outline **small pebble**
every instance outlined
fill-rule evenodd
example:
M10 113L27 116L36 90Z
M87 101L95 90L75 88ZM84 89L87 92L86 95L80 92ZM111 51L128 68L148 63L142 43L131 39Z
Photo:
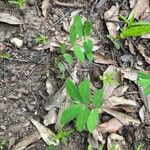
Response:
M27 4L30 6L35 6L37 3L37 1L35 0L27 0Z
M16 38L12 38L11 41L11 43L15 45L16 47L21 48L23 45L23 40L20 39L15 37Z

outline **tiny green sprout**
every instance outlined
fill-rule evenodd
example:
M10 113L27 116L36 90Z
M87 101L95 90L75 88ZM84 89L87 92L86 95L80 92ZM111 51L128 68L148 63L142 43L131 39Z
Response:
M21 9L23 9L25 5L25 0L9 0L7 1L11 4L13 4L17 6Z
M103 90L101 89L97 90L94 94L91 94L90 86L90 82L89 80L85 80L81 82L78 86L74 84L71 80L67 80L66 83L66 89L68 94L71 98L72 99L72 103L70 107L65 110L62 114L60 121L61 124L64 125L71 121L75 119L76 121L76 127L78 131L88 130L91 134L96 127L96 125L99 119L99 113L98 111L101 106L102 106L103 102Z
M48 150L57 150L55 145L52 144L50 145L45 149Z
M142 72L139 72L137 73L138 77L137 83L139 86L143 86L144 88L144 95L146 96L150 94L150 74Z
M10 58L10 54L8 53L0 53L0 59L9 59Z
M2 139L0 139L0 150L5 150L5 147L6 141Z
M138 144L136 148L136 150L141 150L142 147L141 144Z
M45 45L48 41L48 37L42 34L39 34L35 39L37 43Z

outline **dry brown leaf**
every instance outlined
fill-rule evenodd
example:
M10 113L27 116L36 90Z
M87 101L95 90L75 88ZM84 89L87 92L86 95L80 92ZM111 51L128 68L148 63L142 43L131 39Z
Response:
M114 149L117 150L127 150L128 149L126 145L125 140L122 136L121 136L117 134L113 133L109 135L107 139L107 149L110 150Z
M109 10L104 13L104 18L107 22L106 21L106 25L108 29L110 35L117 36L118 34L117 30L116 30L118 25L116 24L118 23L112 22L108 22L111 21L119 21L118 17L119 11L119 5L117 4L118 5L113 5ZM110 21L107 21L108 19Z
M97 132L105 133L109 132L110 133L114 133L120 129L123 125L122 123L115 118L113 118L107 122L103 123L98 125L96 129L99 131Z
M49 8L50 8L50 1L48 0L43 0L42 3L42 13L45 19L47 17Z
M115 65L116 63L116 61L106 58L105 56L97 52L95 52L94 55L94 61L95 63L104 64L110 64Z
M140 124L140 120L134 118L120 112L113 110L112 110L108 108L102 108L102 110L111 115L117 119L123 124L126 125L130 125L131 123L136 126L138 126Z
M15 16L11 14L5 13L0 13L0 22L9 23L7 24L15 25L19 25L23 24L23 20L22 22L21 19L19 19Z
M54 81L53 82L51 78L47 78L46 83L46 90L50 97L53 93L54 95L54 93L56 90L55 86L53 85L55 84Z
M133 8L132 13L133 13L135 18L137 19L141 19L140 18L149 6L149 0L137 0ZM132 3L131 1L130 3Z
M127 85L123 85L125 86L120 86L115 89L112 94L113 95L117 97L123 96L123 94L127 91L128 87Z
M58 145L58 142L53 142L52 143L51 139L55 134L48 128L43 125L37 121L31 118L30 120L37 129L40 135L47 145L51 145L53 143L54 145Z
M37 133L39 132L34 132L29 135L25 137L10 150L23 150L28 146L36 141L37 141L42 137Z

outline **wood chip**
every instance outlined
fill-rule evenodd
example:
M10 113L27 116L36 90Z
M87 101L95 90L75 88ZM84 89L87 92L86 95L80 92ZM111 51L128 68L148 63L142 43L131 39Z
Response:
M50 1L48 0L43 0L42 3L42 13L45 19L46 18L47 18L49 7L50 9Z

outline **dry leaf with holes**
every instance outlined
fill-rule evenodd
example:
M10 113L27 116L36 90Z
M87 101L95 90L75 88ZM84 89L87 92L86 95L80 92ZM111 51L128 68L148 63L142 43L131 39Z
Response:
M31 135L26 136L11 149L12 150L22 150L26 149L29 145L39 140L41 137L38 133L39 132L34 132L30 134Z
M113 5L109 10L104 13L104 18L106 21L106 25L110 35L112 35L116 37L118 35L118 31L117 30L118 26L117 23L114 22L115 21L119 21L118 17L119 13L119 5L117 4L118 5ZM109 22L112 21L113 21L113 22Z
M11 14L5 13L0 13L0 22L9 23L7 24L15 25L19 25L23 24L23 20L22 22L21 19L17 18L17 17Z
M49 8L50 8L50 1L48 0L43 0L42 3L42 13L45 19L47 17Z
M103 123L98 125L96 129L99 131L97 132L106 133L108 132L109 133L114 133L120 129L122 126L123 128L123 124L115 118L113 118L107 122Z
M31 118L30 120L37 129L42 138L45 142L47 145L52 145L50 144L57 145L58 145L58 142L52 142L51 139L55 134L48 128L43 125L37 121Z
M106 58L105 56L97 52L95 52L94 55L94 61L95 63L104 64L110 64L115 65L116 63L116 61Z

